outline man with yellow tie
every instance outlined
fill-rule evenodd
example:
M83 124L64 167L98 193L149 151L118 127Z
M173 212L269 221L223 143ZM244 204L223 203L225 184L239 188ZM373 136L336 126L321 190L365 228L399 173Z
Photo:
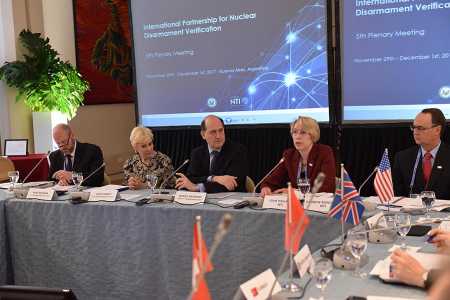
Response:
M419 194L423 191L434 191L436 198L450 200L450 147L441 141L446 125L446 120L441 110L434 108L428 108L423 110L417 115L411 128L415 142L417 145L397 153L395 157L392 173L395 195L398 196L408 196L411 194Z

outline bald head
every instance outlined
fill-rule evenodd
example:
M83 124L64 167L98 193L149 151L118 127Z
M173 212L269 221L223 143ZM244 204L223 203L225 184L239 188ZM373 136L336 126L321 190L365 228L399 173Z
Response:
M53 129L53 138L55 142L58 146L60 150L61 151L66 155L72 153L75 145L75 137L70 126L66 124L57 124Z
M222 119L214 115L209 115L204 118L201 124L201 134L202 138L206 141L210 148L214 150L220 150L225 142L225 138L224 123Z

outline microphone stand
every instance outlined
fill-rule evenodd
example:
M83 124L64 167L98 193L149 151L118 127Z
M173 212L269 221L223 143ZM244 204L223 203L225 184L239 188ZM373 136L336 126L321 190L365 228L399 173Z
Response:
M360 193L362 189L364 186L373 175L378 169L378 167L375 167L373 171L370 174L364 181L361 185L359 189L358 190L358 194L361 195L361 193Z
M158 194L162 193L161 192L161 189L165 187L165 185L170 178L171 178L181 169L189 162L189 159L186 159L182 164L167 177L160 185L158 190Z
M46 156L42 157L29 173L28 172L27 176L23 179L22 184L26 182L26 181L42 162L45 159L47 159L50 152L51 151L48 151Z
M101 169L104 167L105 167L106 163L104 161L99 167L92 172L85 178L80 182L79 186L81 187L81 186L84 182L95 174Z
M243 197L243 200L247 200L251 202L251 201L256 202L254 201L258 202L263 198L259 196L256 196L256 190L259 185L270 175L271 175L276 168L284 162L284 157L282 157L278 163L259 181L255 186L253 190L252 195L250 196Z

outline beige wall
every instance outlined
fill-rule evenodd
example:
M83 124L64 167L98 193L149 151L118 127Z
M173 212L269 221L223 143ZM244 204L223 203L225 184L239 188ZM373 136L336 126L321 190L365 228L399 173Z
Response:
M29 138L29 151L32 152L34 147L32 126L31 111L24 104L23 100L16 102L16 91L11 88L7 88L6 93L9 103L10 134L11 138ZM16 53L16 58L20 58L24 51L18 42L18 36L21 30L25 28L30 28L29 19L27 16L27 0L14 0L12 3L13 14L14 34L16 38L16 44L11 46Z
M135 104L115 104L107 105L84 106L79 109L76 116L70 123L79 139L97 144L102 148L107 166L107 174L120 173L123 161L133 152L128 141L129 134L135 123ZM45 36L49 38L52 45L60 54L63 60L69 60L74 66L76 61L75 50L72 0L14 0L15 9L18 13L15 21L17 34L28 25L32 31L39 32L43 31ZM22 104L11 103L11 127L15 137L24 136L32 139L31 114Z

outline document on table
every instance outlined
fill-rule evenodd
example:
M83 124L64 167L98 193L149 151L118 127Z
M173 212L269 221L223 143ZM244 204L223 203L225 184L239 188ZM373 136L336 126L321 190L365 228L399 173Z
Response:
M444 255L428 253L410 252L409 250L408 253L420 263L428 270L437 268L442 266L443 262L447 260L448 262L448 257ZM387 282L395 282L396 280L390 277L389 272L391 261L390 255L385 258L385 259L378 261L372 270L371 269L370 275L378 276L383 280Z

